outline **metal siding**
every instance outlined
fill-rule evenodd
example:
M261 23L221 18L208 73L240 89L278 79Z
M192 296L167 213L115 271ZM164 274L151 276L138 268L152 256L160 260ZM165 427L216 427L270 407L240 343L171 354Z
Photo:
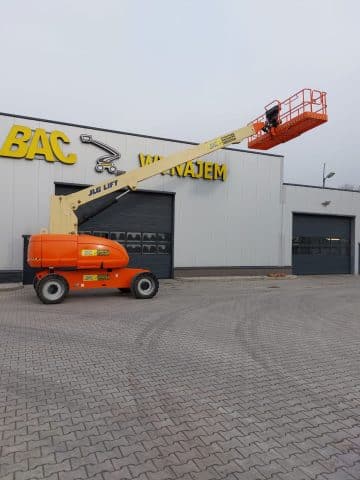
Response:
M176 267L200 266L279 265L278 234L280 227L281 212L280 205L280 158L271 158L269 162L267 157L252 155L250 159L246 154L223 150L216 157L209 155L209 160L228 164L228 178L226 182L211 182L180 179L167 179L166 189L177 191L176 206L176 229L175 262ZM267 237L264 243L264 231Z

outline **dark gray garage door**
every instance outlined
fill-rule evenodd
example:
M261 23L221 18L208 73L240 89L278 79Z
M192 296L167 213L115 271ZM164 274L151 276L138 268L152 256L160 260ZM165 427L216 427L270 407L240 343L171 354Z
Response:
M98 201L95 209L105 208L80 224L78 231L115 240L124 245L129 253L130 261L129 266L150 269L159 278L173 278L173 236L174 214L174 194L169 193L142 191L129 192L116 202L109 205L109 200ZM65 195L79 190L85 186L63 184L55 184L55 195ZM33 271L24 263L24 283L32 283ZM79 211L79 216L87 218L93 213L94 207L88 205Z
M294 214L293 221L292 265L294 274L336 274L351 273L351 225L352 219L347 217L316 215Z

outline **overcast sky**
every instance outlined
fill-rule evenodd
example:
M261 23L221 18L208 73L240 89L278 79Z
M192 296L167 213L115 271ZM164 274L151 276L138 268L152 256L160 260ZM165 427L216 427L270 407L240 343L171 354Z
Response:
M328 92L328 123L269 152L285 154L285 181L318 185L322 179L322 163L326 162L328 171L335 170L336 176L327 182L330 187L348 183L360 185L360 133L359 129L360 83L360 2L355 0L259 0L246 2L241 0L56 0L0 0L1 25L0 34L1 70L0 111L132 132L200 142L242 126L263 112L263 107L275 98L283 99L306 86Z

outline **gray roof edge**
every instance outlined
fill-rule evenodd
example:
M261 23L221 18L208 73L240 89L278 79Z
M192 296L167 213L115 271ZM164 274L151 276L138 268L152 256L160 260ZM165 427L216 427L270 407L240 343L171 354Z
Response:
M57 124L94 130L97 131L101 131L126 135L143 138L165 141L190 145L198 145L198 143L194 142L162 137L148 135L121 131L117 130L98 127L61 121L46 119L35 117L23 115L0 112L0 115L4 116L24 119L44 122ZM247 149L242 149L232 148L226 147L225 150L228 150L253 154L269 156L273 157L284 158L284 155L268 153L266 153L259 151L254 151Z

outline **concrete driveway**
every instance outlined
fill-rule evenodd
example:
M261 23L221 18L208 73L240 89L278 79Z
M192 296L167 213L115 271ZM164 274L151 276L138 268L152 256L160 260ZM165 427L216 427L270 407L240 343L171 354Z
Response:
M40 304L31 287L17 291L0 293L0 480L48 479L53 480L87 479L106 480L227 479L322 480L360 479L360 279L352 276L302 278L283 280L235 280L163 281L158 296L152 300L137 300L116 291L74 294L61 305L49 306Z

